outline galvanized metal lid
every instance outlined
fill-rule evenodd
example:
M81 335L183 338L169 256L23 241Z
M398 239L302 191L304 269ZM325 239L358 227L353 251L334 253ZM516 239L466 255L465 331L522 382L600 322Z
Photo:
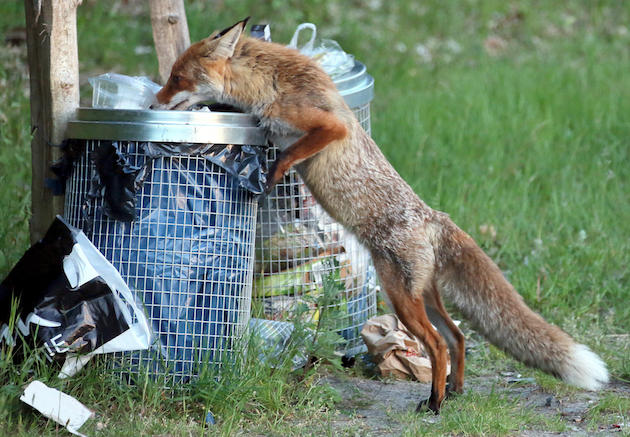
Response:
M354 68L346 74L334 80L336 86L350 108L356 108L364 105L368 103L373 99L374 93L374 80L367 72L365 65L355 60Z
M180 111L100 109L92 108L79 108L76 120L69 121L66 132L66 137L76 139L99 139L137 141L170 142L231 144L266 145L267 141L265 130L259 127L257 118L247 114L226 112Z

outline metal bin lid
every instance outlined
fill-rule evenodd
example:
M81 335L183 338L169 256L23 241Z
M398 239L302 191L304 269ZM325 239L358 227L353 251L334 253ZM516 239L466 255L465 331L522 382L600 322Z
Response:
M350 108L356 108L368 103L373 99L374 93L374 78L368 74L365 65L355 60L354 68L346 74L334 80L336 86Z
M266 131L258 126L258 119L248 114L225 112L146 110L79 108L75 119L68 123L65 137L75 139L96 139L140 141L229 144L267 145Z

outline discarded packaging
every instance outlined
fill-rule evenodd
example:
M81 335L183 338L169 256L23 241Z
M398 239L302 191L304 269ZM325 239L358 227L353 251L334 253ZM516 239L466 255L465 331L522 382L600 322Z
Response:
M318 298L327 287L334 287L338 299L329 306L343 316L336 321L337 331L348 341L345 351L349 356L363 351L365 347L360 340L360 328L375 308L375 298L378 287L374 270L366 250L353 235L334 222L302 184L292 187L296 192L282 196L270 196L260 212L257 227L256 262L256 278L253 289L254 295L262 305L266 316L274 320L291 320L300 309L308 308L300 313L314 322L318 320L320 311L316 304Z
M321 280L318 285L313 276L313 271L321 260L315 259L299 266L278 272L272 276L264 277L259 277L254 284L254 288L256 297L269 297L274 296L302 294L312 292L317 293L321 293Z
M66 360L60 377L72 376L95 354L148 348L150 340L150 330L145 316L136 303L128 287L114 267L110 264L81 231L71 226L58 216L53 222L43 239L33 245L24 255L0 285L0 343L19 347L22 341L37 347L43 346L48 360ZM12 309L17 316L14 329L12 321Z
M267 274L283 271L300 269L300 266L325 253L324 245L317 231L306 226L299 220L289 221L287 217L271 221L265 227L258 224L259 232L263 233L263 239L260 244L256 246L256 262L255 271Z
M46 417L53 420L65 427L72 434L84 437L78 430L89 419L95 414L74 398L56 389L48 387L40 381L34 381L27 385L20 399L20 400L33 407Z
M315 305L312 301L308 301L299 295L281 295L277 296L271 296L262 298L262 303L265 314L269 316L272 320L289 320L294 319L299 308L304 308L303 317L309 321L317 321L319 317L319 314Z
M380 372L384 376L391 376L402 379L407 378L415 379L420 382L431 382L431 363L421 344L417 339L398 319L395 315L390 314L371 318L367 321L363 327L361 335ZM450 362L447 366L447 374L450 373Z
M206 425L215 425L216 423L215 417L211 411L208 411L206 414L205 421Z
M293 324L289 322L278 321L254 318L251 318L249 322L249 328L251 332L263 341L263 346L264 352L260 356L261 361L268 361L276 362L283 359L285 353L292 334L295 328ZM307 362L308 358L305 353L299 353L292 357L292 366L293 370L303 367Z
M255 24L251 26L250 33L252 37L265 41L270 42L271 40L270 26L267 24Z
M87 79L93 88L92 103L92 107L96 108L117 109L147 109L155 102L155 95L162 87L145 77L134 77L113 73L106 73L99 76Z
M354 66L354 57L344 51L336 41L328 39L317 39L317 30L315 25L311 23L302 23L297 28L288 46L294 48L298 49L304 54L316 60L320 65L333 79L341 76L351 71ZM312 32L311 37L303 46L299 47L298 42L300 32L305 29L310 29Z

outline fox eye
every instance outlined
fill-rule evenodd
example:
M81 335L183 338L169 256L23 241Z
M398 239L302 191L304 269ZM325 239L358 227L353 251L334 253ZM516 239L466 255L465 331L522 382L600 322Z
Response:
M182 77L178 75L174 75L176 76L173 76L173 81L176 85L177 84L180 82L181 78Z

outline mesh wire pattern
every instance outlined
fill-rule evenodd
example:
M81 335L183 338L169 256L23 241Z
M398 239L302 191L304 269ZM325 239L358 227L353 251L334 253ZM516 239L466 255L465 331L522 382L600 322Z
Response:
M90 194L94 165L90 157L102 141L86 139L83 152L66 187L65 216L73 225L82 229L100 251L118 270L136 296L143 304L154 333L152 347L147 351L116 353L116 363L125 375L141 373L165 378L171 383L187 381L209 365L218 366L230 361L238 349L239 340L247 326L250 314L257 204L256 198L238 186L224 170L199 156L175 156L153 159L147 167L144 183L136 195L137 219L130 223L114 221L103 214L103 199ZM120 148L132 167L141 167L148 163L141 142L120 142Z
M308 306L307 315L316 321L324 311L313 303L322 292L324 287L333 287L337 292L338 299L327 307L337 315L334 326L336 331L346 340L340 349L346 356L352 356L367 350L359 333L365 321L376 314L378 285L376 275L368 252L358 241L318 205L295 170L291 169L275 188L258 211L256 238L256 255L254 289L254 312L274 320L291 320L295 315L299 306ZM370 103L352 109L354 114L366 132L370 134ZM268 161L273 162L279 149L273 147L268 150Z

